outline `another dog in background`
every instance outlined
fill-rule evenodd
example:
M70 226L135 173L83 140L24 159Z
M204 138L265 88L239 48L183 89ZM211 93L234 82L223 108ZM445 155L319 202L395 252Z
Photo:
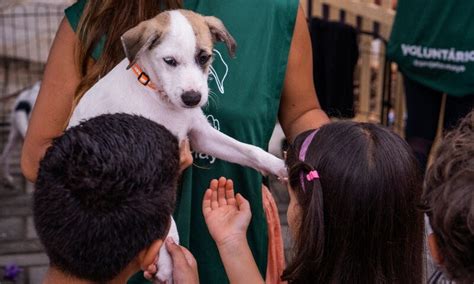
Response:
M0 179L6 187L14 188L14 180L10 169L11 157L14 148L22 142L26 134L31 111L36 101L39 91L41 83L39 80L32 86L21 91L13 104L13 108L10 117L10 129L8 138L0 157Z

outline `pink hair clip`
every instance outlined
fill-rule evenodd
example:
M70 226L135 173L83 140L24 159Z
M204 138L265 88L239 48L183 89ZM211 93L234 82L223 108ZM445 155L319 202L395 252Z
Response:
M314 170L310 172L306 175L306 179L309 181L312 181L314 179L319 179L319 175L317 171L315 170Z

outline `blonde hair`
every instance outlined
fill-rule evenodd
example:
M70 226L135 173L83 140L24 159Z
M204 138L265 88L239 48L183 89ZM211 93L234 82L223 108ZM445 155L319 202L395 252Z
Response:
M107 73L125 57L120 40L120 36L129 29L135 26L140 22L149 19L153 17L163 10L182 8L182 0L89 0L86 5L78 27L77 33L79 38L79 46L75 55L78 64L81 80L75 92L75 102L76 104L83 94L103 76ZM91 65L91 57L94 50L100 41L106 34L106 39L101 56Z

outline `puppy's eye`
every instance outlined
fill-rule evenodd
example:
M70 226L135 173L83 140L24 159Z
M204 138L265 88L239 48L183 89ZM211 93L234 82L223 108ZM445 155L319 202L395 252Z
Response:
M197 59L198 59L198 62L200 65L204 65L210 60L211 56L211 55L206 54L202 54L200 55L199 55Z
M172 57L166 57L162 59L164 60L164 62L169 65L173 67L176 67L178 64L176 60Z

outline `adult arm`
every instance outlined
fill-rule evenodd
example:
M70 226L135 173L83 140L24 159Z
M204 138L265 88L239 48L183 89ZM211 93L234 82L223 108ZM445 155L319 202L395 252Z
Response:
M28 180L33 182L36 180L39 163L43 156L47 148L51 145L52 139L62 134L64 128L72 110L75 90L80 81L80 76L74 56L78 40L74 32L66 19L63 19L53 42L46 65L40 90L37 100L33 109L23 147L21 159L21 166L23 174Z
M285 134L291 141L300 133L306 130L320 127L321 125L329 122L329 118L321 108L318 101L313 81L313 63L311 41L304 13L301 5L298 10L294 31L289 54L287 67L279 110L279 120Z

